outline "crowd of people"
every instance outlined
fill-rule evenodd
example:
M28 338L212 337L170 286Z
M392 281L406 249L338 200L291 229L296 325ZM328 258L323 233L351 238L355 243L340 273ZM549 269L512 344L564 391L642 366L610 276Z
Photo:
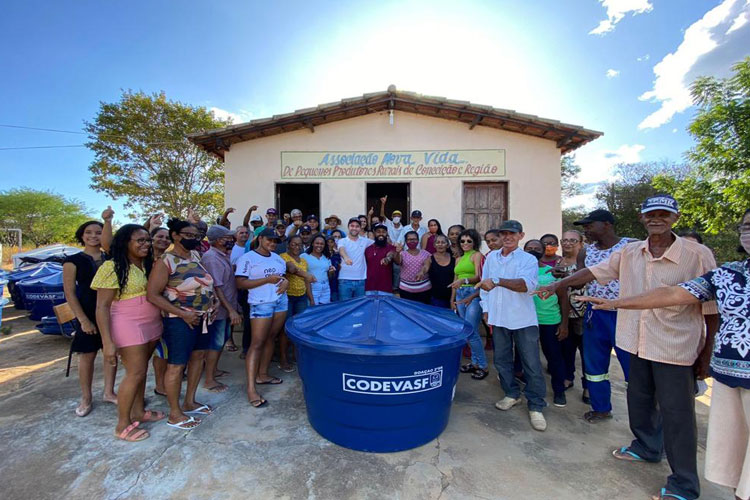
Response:
M493 349L493 362L503 393L495 408L507 412L526 398L531 428L544 432L547 385L544 357L555 407L566 407L568 391L576 385L576 353L581 355L581 399L592 407L582 417L592 425L612 418L609 366L613 348L626 379L629 423L635 440L613 451L615 459L637 462L659 462L664 451L672 471L657 498L697 499L700 493L697 468L696 379L714 376L706 461L707 479L736 489L737 498L750 498L749 427L750 423L750 259L717 266L712 252L692 235L678 236L672 230L680 216L676 200L663 194L643 201L640 217L649 237L642 241L616 235L614 214L596 209L562 234L528 238L520 221L509 220L483 234L455 223L444 234L439 220L429 219L425 226L420 210L411 211L408 221L398 209L387 214L387 196L380 199L379 209L343 221L333 213L320 224L318 216L295 210L281 216L269 207L263 219L252 205L238 227L230 228L231 207L210 227L192 214L185 220L154 215L144 225L126 224L113 233L113 210L105 210L100 221L87 221L75 234L84 251L68 258L63 268L66 297L77 318L72 350L80 354L78 366L82 397L75 414L84 418L92 409L92 382L96 353L104 351L104 400L118 404L117 438L136 442L150 437L144 423L164 420L172 428L190 430L215 410L196 399L202 377L205 391L225 392L219 361L223 351L239 351L245 360L248 404L258 409L268 404L261 387L284 382L270 371L275 358L282 373L295 371L293 349L283 330L285 320L313 306L364 296L367 291L395 292L403 299L452 310L473 327L460 371L479 381L489 376L488 347ZM144 408L145 381L150 358L156 378L155 393L167 398L169 413ZM750 209L738 227L741 251L750 252ZM126 374L114 392L118 356ZM233 342L233 327L243 330L241 348ZM180 402L183 378L188 384Z

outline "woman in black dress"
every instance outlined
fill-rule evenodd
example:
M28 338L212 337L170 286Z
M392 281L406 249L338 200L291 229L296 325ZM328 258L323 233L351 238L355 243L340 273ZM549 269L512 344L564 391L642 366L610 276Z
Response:
M66 300L77 318L74 322L75 332L71 347L71 353L78 352L78 367L79 381L82 393L81 400L75 411L77 416L84 417L90 413L93 404L92 387L95 360L97 353L102 347L102 339L97 329L95 315L97 293L90 288L92 280L102 262L108 258L101 248L101 239L103 224L97 221L88 221L80 226L75 233L76 240L84 246L83 251L69 256L65 259L63 266L63 283ZM103 363L104 379L103 401L117 404L117 397L114 391L114 387L117 365Z
M454 279L454 275L455 259L451 251L451 246L450 241L447 236L440 234L435 236L433 243L436 251L432 256L429 271L429 279L432 284L430 300L431 304L439 307L450 308L451 290L450 286Z

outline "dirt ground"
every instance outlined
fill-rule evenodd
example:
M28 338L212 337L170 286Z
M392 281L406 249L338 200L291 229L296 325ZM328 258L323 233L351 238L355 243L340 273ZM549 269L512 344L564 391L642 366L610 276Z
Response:
M647 499L661 487L670 471L665 461L658 465L621 463L610 456L611 450L633 439L628 428L624 381L615 362L612 372L614 420L593 426L580 419L587 407L580 401L580 386L569 391L567 408L547 408L548 431L540 433L530 429L525 404L506 412L498 412L492 405L502 395L494 373L480 383L460 376L449 425L439 438L414 450L384 454L356 452L334 445L317 434L307 423L302 387L297 374L271 373L285 378L284 384L264 390L270 406L260 410L250 408L244 396L243 364L236 353L225 353L221 365L232 373L224 379L231 389L220 395L199 390L198 399L217 408L195 431L180 432L160 423L148 427L151 437L142 443L125 443L112 438L116 407L101 402L101 366L98 361L94 391L96 404L91 414L83 419L73 416L79 394L74 357L70 378L63 377L70 341L62 336L40 334L24 312L5 307L2 325L12 327L10 335L0 335L0 473L3 499L113 498L173 498L440 499ZM696 402L700 437L699 468L702 476L709 394ZM703 499L732 499L731 492L702 479ZM153 377L150 372L146 391L150 407L166 410L166 400L153 394Z

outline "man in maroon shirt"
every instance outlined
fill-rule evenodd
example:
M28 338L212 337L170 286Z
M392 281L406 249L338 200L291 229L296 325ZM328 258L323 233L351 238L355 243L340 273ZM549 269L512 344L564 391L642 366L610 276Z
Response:
M384 225L380 224L373 227L374 239L375 243L366 248L365 253L365 257L367 268L367 275L365 285L365 291L379 291L392 293L393 287L392 279L393 273L392 263L397 251L396 247L388 243L388 228Z

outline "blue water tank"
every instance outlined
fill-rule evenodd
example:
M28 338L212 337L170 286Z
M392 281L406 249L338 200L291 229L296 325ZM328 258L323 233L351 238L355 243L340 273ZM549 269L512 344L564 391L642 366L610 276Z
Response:
M65 302L65 298L63 284L62 271L39 278L26 279L17 283L16 285L23 297L24 306L30 311L29 319L36 320L40 320L45 316L54 316L53 306Z
M375 292L360 298L313 307L287 321L285 330L296 346L299 372L302 380L309 421L318 433L332 442L351 449L375 452L393 452L417 447L438 437L447 425L458 376L461 351L473 328L450 310L426 305L398 298L390 294Z
M21 310L27 308L25 304L23 295L16 285L21 281L29 279L36 279L62 272L62 265L58 263L43 262L22 267L12 272L7 275L8 283L8 289L11 295L15 308Z

